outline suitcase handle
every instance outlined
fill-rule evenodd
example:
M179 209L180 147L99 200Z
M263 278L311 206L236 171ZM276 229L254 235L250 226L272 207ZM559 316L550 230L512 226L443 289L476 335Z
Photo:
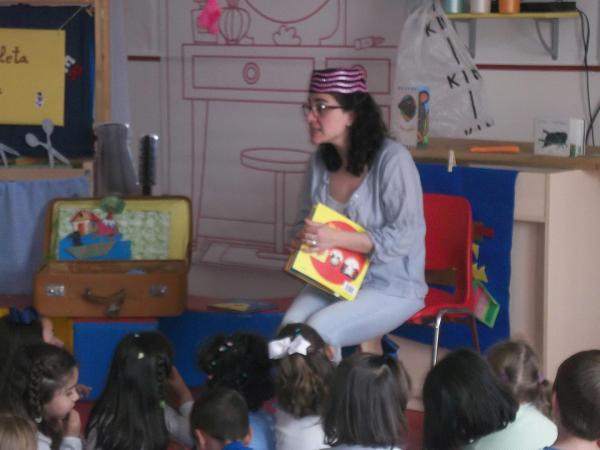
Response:
M82 294L82 298L86 301L95 304L106 306L105 315L109 317L117 317L126 298L127 294L124 288L112 294L105 296L101 296L93 294L91 288L86 288Z

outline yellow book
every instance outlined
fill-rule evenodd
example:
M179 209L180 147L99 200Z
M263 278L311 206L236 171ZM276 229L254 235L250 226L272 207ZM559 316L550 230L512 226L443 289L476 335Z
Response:
M341 248L332 248L316 253L309 253L303 250L307 247L303 246L288 258L285 270L297 277L327 292L347 300L354 300L359 290L368 269L369 263L368 256L362 253ZM321 203L317 203L313 208L310 218L316 222L326 224L331 227L345 231L351 231L364 232L365 230L361 225Z

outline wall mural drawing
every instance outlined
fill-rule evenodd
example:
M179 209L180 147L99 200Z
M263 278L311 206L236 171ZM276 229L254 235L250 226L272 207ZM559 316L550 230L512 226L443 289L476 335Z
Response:
M290 227L296 218L299 196L306 165L314 149L310 143L301 107L306 98L310 72L316 68L360 65L368 74L369 89L389 120L390 91L393 79L392 71L404 8L400 2L385 0L362 1L358 0L218 0L221 10L218 35L197 26L197 18L207 1L189 0L184 8L184 2L164 2L166 56L160 60L167 90L162 118L166 131L163 179L167 192L191 196L194 211L193 261L209 264L231 265L278 270L282 268L286 257L285 244Z

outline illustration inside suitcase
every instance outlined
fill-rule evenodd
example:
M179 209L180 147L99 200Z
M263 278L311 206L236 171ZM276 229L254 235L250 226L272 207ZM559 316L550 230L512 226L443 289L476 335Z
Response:
M180 205L171 201L131 199L124 199L116 197L107 197L103 199L81 201L77 200L59 201L54 204L51 242L49 255L51 260L62 261L107 261L185 259L189 235L186 233L189 217L182 213Z

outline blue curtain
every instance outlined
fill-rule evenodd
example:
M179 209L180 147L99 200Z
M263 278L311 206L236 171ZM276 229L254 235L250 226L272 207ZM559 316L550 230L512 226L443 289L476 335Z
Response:
M452 173L448 173L446 165L432 164L417 164L424 192L440 193L464 196L470 201L473 215L473 222L477 224L476 229L484 234L477 243L480 249L478 258L473 257L473 262L480 268L484 267L487 280L484 285L500 305L500 312L492 329L478 322L478 331L483 351L497 341L509 338L510 334L509 311L510 259L511 254L514 213L514 201L515 183L518 172L513 170L455 167ZM468 327L454 324L443 324L441 334L441 346L449 348L470 347L472 343ZM430 344L433 332L427 328L408 325L404 325L393 333Z
M31 294L33 289L33 275L42 263L43 255L44 215L46 208L50 201L56 198L85 197L91 195L87 177L76 178L60 180L45 180L14 182L0 182L0 294Z

